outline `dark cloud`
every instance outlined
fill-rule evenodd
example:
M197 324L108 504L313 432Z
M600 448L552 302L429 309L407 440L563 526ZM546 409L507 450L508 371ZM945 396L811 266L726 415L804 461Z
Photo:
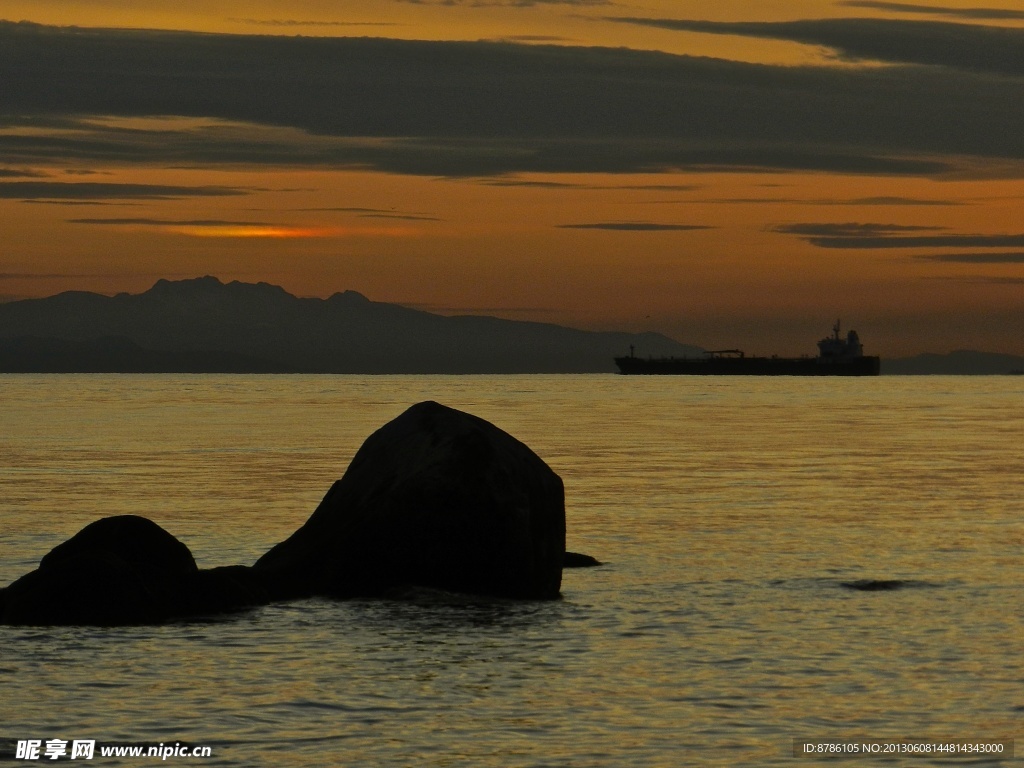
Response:
M865 223L800 223L773 226L772 231L797 235L807 242L820 248L846 249L935 248L947 247L974 248L991 248L1024 247L1024 234L1003 234L997 235L975 234L910 234L918 232L940 232L944 227Z
M703 203L726 204L767 204L821 206L958 206L970 204L960 200L950 200L900 197L896 196L876 196L860 198L788 198L770 197L726 198L707 198L696 201Z
M477 182L488 186L503 187L519 187L541 189L550 189L555 190L568 189L577 190L590 188L588 185L563 182L536 180L525 180L499 177L494 178L487 178L476 180Z
M596 189L618 189L644 191L694 191L703 188L702 185L686 184L645 184L635 185L616 185L600 187L593 187Z
M768 66L630 50L498 43L228 35L45 27L0 22L0 71L19 73L0 88L0 160L9 166L67 162L203 166L222 164L355 168L440 177L500 177L533 172L613 173L688 170L786 170L897 175L987 174L993 166L1009 177L1024 173L1024 106L1018 80L994 74L915 67L857 68Z
M986 276L982 275L968 276L942 276L928 275L919 278L923 280L938 280L951 282L975 284L1004 285L1024 285L1024 277L1000 276Z
M856 206L867 205L892 206L958 206L967 204L960 200L910 198L894 196L875 196L873 197L857 198L846 200L816 200L814 204L829 205L852 205Z
M159 142L144 134L123 134L102 125L61 136L31 136L12 141L0 133L0 155L37 162L71 159L93 162L135 161L160 165L218 165L223 164L297 166L379 170L392 173L444 177L498 177L515 173L612 173L729 170L733 171L798 170L880 175L941 176L960 170L953 160L885 156L880 149L860 155L827 147L787 146L770 143L759 146L730 146L719 137L710 148L700 138L627 138L475 137L352 138L318 135L292 130L253 125L247 127L245 138L218 125L209 130L161 131ZM754 137L736 136L736 144L757 144ZM1002 173L1012 175L1012 169L999 168ZM572 130L569 126L561 127L563 134Z
M299 211L310 212L330 212L353 213L359 218L392 219L414 221L444 221L441 218L422 213L396 211L392 209L385 209L350 206L342 206L340 207L319 207L294 209Z
M318 207L298 208L293 210L308 212L337 212L360 213L392 213L395 211L388 209L373 208L367 207L345 206L332 206L330 207Z
M0 167L0 179L5 178L45 178L48 174L41 172L33 171L28 169L24 169Z
M869 237L925 231L937 231L944 228L938 226L922 225L908 225L849 222L845 223L799 223L778 225L772 228L773 231L799 235L837 237Z
M647 222L597 222L593 223L560 224L555 227L565 229L602 230L638 232L686 231L712 229L713 227L702 225L674 224L666 224Z
M337 212L352 213L364 215L407 215L393 209L385 209L368 207L350 206L334 206L330 207L313 207L293 209L305 212ZM407 214L416 216L424 214L411 213Z
M129 203L119 199L115 198L108 200L70 199L47 199L23 199L18 201L25 204L86 207L105 207L109 206L126 207L141 205L139 203ZM147 200L160 199L169 199L167 198L147 198Z
M495 7L528 8L544 5L593 6L615 5L614 0L397 0L408 4L421 5L458 7Z
M236 23L272 27L366 27L399 26L396 22L364 22L342 21L313 20L277 19L229 18L228 20Z
M607 20L671 30L777 39L830 48L843 58L856 61L863 60L941 66L1006 75L1024 75L1024 29L933 21L857 18L850 18L772 22L728 22L630 17L607 17Z
M1024 252L1011 252L1009 253L960 253L919 255L913 258L924 260L953 263L990 264L1024 264Z
M1024 19L1024 11L993 8L960 8L945 6L933 6L891 2L885 2L878 0L840 0L837 5L848 7L904 13L928 15L935 15L947 17L974 20L1015 20Z
M187 197L217 197L249 194L248 190L215 186L185 186L115 183L36 181L20 181L16 182L0 182L0 199L49 200L132 199L167 199Z
M620 190L643 191L692 191L703 188L701 185L685 184L592 184L536 180L529 180L501 177L493 177L474 180L478 182L489 186L504 187L519 187L556 190L569 189L576 191L607 191Z
M567 42L570 38L546 35L512 35L489 39L489 42L508 43L558 43Z
M365 214L360 214L358 218L367 218L390 219L413 221L429 221L436 222L444 220L437 217L424 215L408 214L382 213L369 213Z
M159 227L211 227L238 226L242 227L265 226L262 222L206 219L184 220L171 220L136 217L121 217L119 218L84 218L68 219L68 223L97 225L120 226L128 226L135 225Z

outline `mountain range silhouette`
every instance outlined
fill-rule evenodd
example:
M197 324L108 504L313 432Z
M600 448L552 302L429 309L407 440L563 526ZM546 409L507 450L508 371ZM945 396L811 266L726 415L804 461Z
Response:
M516 321L484 316L447 316L371 300L354 291L338 292L326 299L295 297L280 287L266 283L221 282L217 277L208 276L176 281L160 279L145 293L109 296L79 291L0 304L0 371L11 372L466 373L566 373L615 371L613 356L625 353L631 344L651 355L699 355L701 350L656 333L640 334L584 331L546 323Z

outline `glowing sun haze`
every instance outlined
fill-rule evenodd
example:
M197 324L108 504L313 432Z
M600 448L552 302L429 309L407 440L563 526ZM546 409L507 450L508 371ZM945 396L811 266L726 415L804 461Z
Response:
M1024 2L971 2L611 0L208 0L200 4L164 0L0 0L0 297L9 300L78 289L111 293L144 290L157 280L213 274L224 280L269 281L299 295L325 296L344 290L444 313L482 313L604 330L657 330L689 343L766 353L809 353L837 316L859 331L869 353L886 356L967 348L1024 354L1024 56Z

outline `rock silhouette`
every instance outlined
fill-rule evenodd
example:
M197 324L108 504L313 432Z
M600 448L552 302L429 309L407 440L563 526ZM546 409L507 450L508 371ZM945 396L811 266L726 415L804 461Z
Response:
M127 515L102 519L90 524L42 558L38 569L25 575L0 592L0 619L6 624L111 625L157 623L177 618L226 613L255 605L267 599L252 580L245 578L248 569L226 568L199 570L188 547L155 523L141 516Z
M431 402L417 404L370 436L305 525L258 560L254 567L271 590L284 599L322 593L337 597L384 594L399 587L420 586L506 597L548 599L558 597L565 550L564 488L559 477L527 446L483 419Z
M565 551L564 491L560 478L527 446L483 419L429 401L414 406L370 436L306 523L249 567L242 565L200 570L187 546L152 521L137 515L112 516L92 523L42 558L39 567L0 591L0 623L44 625L116 625L149 624L223 614L281 600L319 595L338 598L395 595L412 586L508 598L557 599L563 566L596 565L595 559Z

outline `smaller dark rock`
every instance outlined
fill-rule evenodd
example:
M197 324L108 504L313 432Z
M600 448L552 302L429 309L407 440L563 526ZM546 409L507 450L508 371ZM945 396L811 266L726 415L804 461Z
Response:
M165 619L168 611L166 594L145 579L142 573L119 557L103 552L97 552L65 557L27 574L11 584L7 589L2 623L34 625L88 625L105 626L155 623Z
M584 554L566 551L563 560L563 568L578 568L595 567L603 564L595 558L591 556Z
M162 623L169 620L233 612L269 602L265 591L245 565L199 571L189 548L155 523L143 517L128 515L101 519L89 525L42 558L39 568L18 579L0 593L0 623L28 625L81 625L108 626Z
M94 555L101 552L118 557L127 564L160 579L168 579L197 572L197 565L188 547L148 518L136 515L122 515L100 519L88 525L71 538L57 546L41 559L39 568L44 571L60 562L83 555Z

